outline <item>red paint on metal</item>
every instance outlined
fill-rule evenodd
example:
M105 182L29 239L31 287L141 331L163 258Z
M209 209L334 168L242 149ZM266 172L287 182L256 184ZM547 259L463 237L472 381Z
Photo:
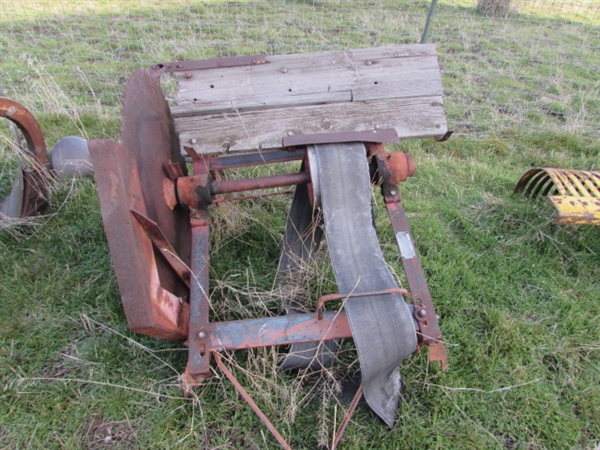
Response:
M228 180L211 183L211 192L215 195L219 194L239 192L251 190L262 189L302 184L310 181L310 174L303 172L277 175L247 179L233 180Z
M165 339L185 339L188 334L189 311L183 297L167 290L161 283L152 241L144 228L134 217L128 208L134 209L143 215L147 215L146 207L143 200L141 183L134 155L124 146L112 140L91 140L88 145L93 164L100 199L102 216L121 297L129 328L135 332Z
M312 313L288 315L235 321L210 323L209 327L210 345L210 350L216 350L245 349L277 345L288 345L294 343L320 341L334 339L348 338L352 336L351 331L345 311L326 311L320 320Z
M433 345L437 346L434 352L429 353L430 360L445 355L445 347L442 352L443 343L441 341L442 336L434 306L431 297L419 259L415 253L414 257L408 258L402 256L402 263L415 307L415 313L420 325L419 340L421 345ZM414 248L414 244L404 209L399 198L395 199L385 198L386 206L395 234L404 232L409 235ZM447 359L444 357L442 361L442 367L447 368ZM424 311L425 315L421 315L420 311Z

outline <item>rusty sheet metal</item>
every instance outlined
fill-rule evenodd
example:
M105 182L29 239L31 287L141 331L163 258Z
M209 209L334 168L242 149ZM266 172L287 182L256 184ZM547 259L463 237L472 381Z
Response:
M26 154L24 158L20 158L20 166L10 194L0 204L0 218L4 216L16 218L28 217L40 213L47 206L49 194L49 183L52 178L49 168L46 145L42 130L34 117L25 107L10 99L0 97L0 117L5 117L16 125L23 135L28 146L24 150Z
M134 155L136 167L140 179L142 200L146 211L144 215L156 223L165 238L172 246L182 263L189 266L190 258L190 235L189 216L186 210L180 206L176 206L171 210L164 197L163 180L169 177L168 166L173 163L179 164L182 173L186 174L187 170L184 158L179 151L179 144L168 105L160 86L150 75L147 70L135 70L127 81L125 86L121 124L121 142ZM179 297L186 297L189 289L156 249L155 260L161 286Z
M560 224L587 224L600 225L600 172L567 169L545 168L536 168L528 171L521 178L514 189L514 193L523 192L527 196L534 198L547 195L557 212L556 222Z
M184 297L175 295L161 286L158 273L156 257L152 241L142 226L129 209L134 209L146 217L147 213L143 197L142 187L134 155L122 145L112 140L91 140L88 145L93 163L100 200L102 216L121 297L129 328L138 333L168 339L186 339L188 332L188 323L189 309Z

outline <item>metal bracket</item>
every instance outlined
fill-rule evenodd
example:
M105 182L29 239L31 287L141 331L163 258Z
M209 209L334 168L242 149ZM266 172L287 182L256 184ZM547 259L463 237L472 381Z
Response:
M297 135L287 136L282 138L282 148L321 144L342 143L355 142L378 143L399 143L399 136L395 129L381 129L375 130L351 132L328 133L304 135Z
M163 74L167 72L182 72L198 70L202 70L233 67L259 65L268 63L265 55L256 55L252 56L225 57L196 60L176 61L156 64L149 67L152 77L158 78Z

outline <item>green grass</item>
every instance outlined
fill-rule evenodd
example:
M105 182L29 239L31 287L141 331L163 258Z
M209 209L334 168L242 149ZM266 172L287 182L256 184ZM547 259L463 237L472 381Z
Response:
M448 142L410 141L392 148L415 155L418 173L400 188L448 347L450 370L443 372L427 363L425 351L408 358L401 367L405 385L395 428L389 432L367 409L359 408L343 439L343 448L430 449L597 449L600 445L600 229L592 226L563 227L553 224L551 205L510 194L517 180L529 167L548 166L597 170L600 165L598 63L598 8L582 0L580 10L564 11L565 1L545 9L533 1L504 21L484 18L467 1L441 1L431 32L440 54L450 126L457 132ZM184 345L137 335L128 331L110 261L93 180L62 181L54 190L48 217L0 236L0 448L275 448L277 444L224 377L214 376L189 399L182 398L179 379L188 357ZM418 41L429 2L417 1L357 3L335 1L258 3L232 2L2 2L0 10L0 92L30 107L39 120L50 148L63 135L118 139L121 85L132 68L168 60L238 54L295 52ZM215 208L211 271L213 318L232 319L278 314L283 293L274 287L274 275L289 197L271 197ZM330 441L346 406L336 395L342 374L358 370L352 343L347 341L330 373L281 374L275 370L277 354L274 348L235 353L225 360L294 448L313 448ZM325 251L307 270L303 286L313 298L336 290ZM387 261L402 280L402 271L392 231L376 194L376 222Z

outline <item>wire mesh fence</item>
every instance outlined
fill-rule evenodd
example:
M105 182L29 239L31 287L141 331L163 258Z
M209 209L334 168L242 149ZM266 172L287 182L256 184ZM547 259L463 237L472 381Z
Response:
M166 61L236 55L293 53L420 42L431 1L427 0L359 0L217 2L136 0L70 2L43 0L0 1L0 41L2 52L0 75L0 95L11 97L34 110L60 114L85 114L118 115L123 82L132 69ZM600 3L596 0L440 0L432 20L427 41L437 43L445 89L446 110L451 129L476 136L504 132L514 127L551 130L600 137L600 57Z

